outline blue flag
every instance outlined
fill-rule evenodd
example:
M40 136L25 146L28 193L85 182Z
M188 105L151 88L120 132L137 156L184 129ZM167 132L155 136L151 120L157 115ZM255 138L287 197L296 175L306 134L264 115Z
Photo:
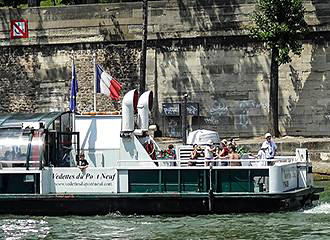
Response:
M76 74L75 65L73 62L72 67L72 78L71 87L70 104L70 110L71 112L75 112L76 110L76 98L78 91L78 83Z

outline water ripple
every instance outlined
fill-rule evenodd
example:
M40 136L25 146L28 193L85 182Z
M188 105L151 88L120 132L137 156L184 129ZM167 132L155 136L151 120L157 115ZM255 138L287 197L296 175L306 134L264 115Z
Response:
M330 214L330 203L322 203L310 209L304 211L304 213L319 214Z
M10 240L25 239L33 237L36 239L42 239L46 237L49 233L51 229L46 221L27 218L28 219L21 219L16 217L11 219L9 218L3 218L1 219L1 223L0 230L1 228L0 238Z
M128 216L117 213L104 216L93 216L39 217L4 215L0 216L0 239L13 240L40 239L76 239L89 240L114 239L137 240L162 240L169 239L192 240L208 239L212 240L225 239L295 239L293 240L307 239L328 240L330 235L330 182L323 184L327 191L321 195L321 203L311 209L291 212L269 213L271 214L234 214L191 216L171 216L157 215L153 216L133 215Z

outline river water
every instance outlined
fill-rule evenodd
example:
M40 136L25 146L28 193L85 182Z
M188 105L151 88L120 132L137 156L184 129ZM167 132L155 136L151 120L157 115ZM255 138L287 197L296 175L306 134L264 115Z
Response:
M82 217L78 216L56 217L39 217L6 215L0 216L0 239L105 239L300 239L330 239L330 182L316 182L316 186L321 186L325 188L325 192L321 194L320 204L310 209L301 210L293 212L289 212L265 214L237 214L215 215L191 216L124 216L117 214L112 214L105 216Z

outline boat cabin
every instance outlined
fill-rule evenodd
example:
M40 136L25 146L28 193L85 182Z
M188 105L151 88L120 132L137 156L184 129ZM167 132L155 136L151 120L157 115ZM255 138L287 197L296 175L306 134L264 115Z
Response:
M41 169L52 166L57 167L66 167L75 165L75 159L72 158L71 151L74 148L79 150L79 134L72 131L72 112L54 112L50 113L23 113L1 114L0 117L0 169L13 168L34 169Z

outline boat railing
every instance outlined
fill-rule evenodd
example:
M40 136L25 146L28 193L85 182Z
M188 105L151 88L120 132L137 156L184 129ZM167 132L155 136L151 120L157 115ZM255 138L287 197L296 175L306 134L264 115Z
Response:
M23 168L26 169L26 160L0 160L0 169L11 168L15 168L15 169L19 168ZM29 167L33 169L39 169L39 160L35 161L31 160L29 162Z
M280 156L272 159L259 159L255 158L239 159L217 159L209 160L201 159L191 160L169 159L145 160L118 160L117 162L118 166L136 166L137 163L144 165L145 164L154 163L148 166L157 167L208 167L212 162L212 166L217 167L260 167L276 165L278 163L292 163L297 162L296 156ZM188 164L190 161L194 163L193 165Z

